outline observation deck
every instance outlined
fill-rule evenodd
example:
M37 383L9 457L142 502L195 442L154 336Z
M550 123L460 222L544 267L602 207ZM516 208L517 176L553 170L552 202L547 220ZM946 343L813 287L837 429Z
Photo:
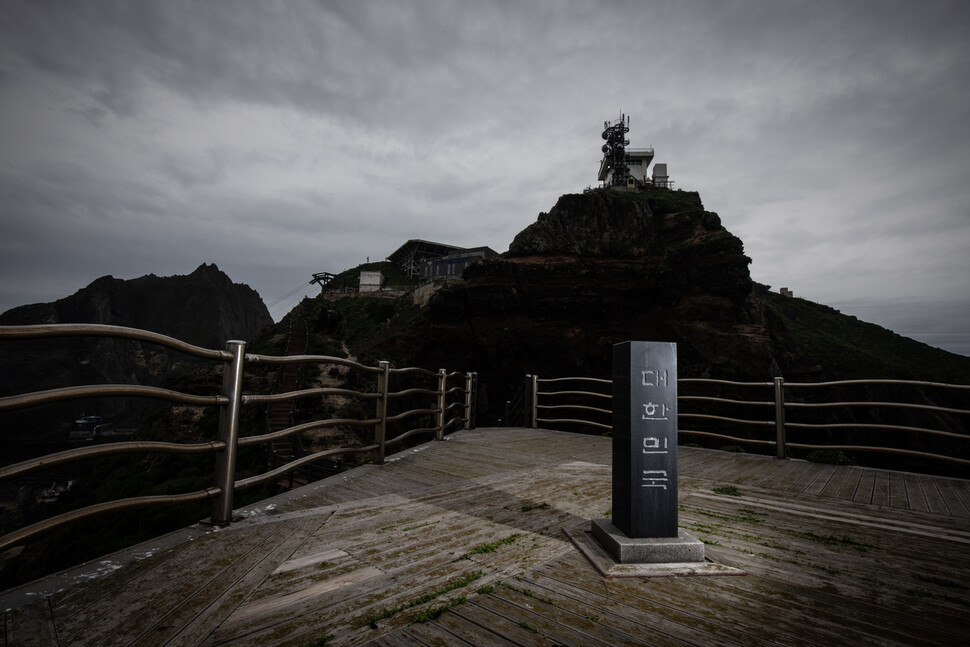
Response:
M243 519L223 528L199 525L1 595L5 645L646 645L877 644L938 645L970 644L970 563L970 483L966 480L683 447L679 451L680 526L704 541L708 559L746 572L737 576L638 578L603 577L563 530L581 533L591 518L605 517L611 505L610 438L526 428L490 428L460 431L388 457L385 465L368 464L234 512Z

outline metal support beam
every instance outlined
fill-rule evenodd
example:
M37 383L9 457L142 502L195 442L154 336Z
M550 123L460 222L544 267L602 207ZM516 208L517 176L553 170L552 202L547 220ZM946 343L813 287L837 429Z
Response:
M446 403L447 373L446 369L441 368L438 374L438 419L436 437L437 440L443 440L444 434Z
M775 421L776 431L776 457L780 459L787 459L786 439L784 398L784 381L783 377L774 377L774 384Z
M231 340L227 342L227 351L233 356L224 368L222 393L229 401L220 408L219 437L226 447L217 454L215 470L215 486L221 490L220 495L213 502L211 522L218 525L226 525L232 521L234 486L238 445L239 424L242 404L242 384L245 356L245 341Z
M378 446L377 454L374 461L378 465L384 464L385 460L386 433L387 411L389 380L389 361L380 361L379 364L381 371L378 376L378 382L377 389L380 396L376 404L376 416L379 420L375 425L375 431L374 444Z

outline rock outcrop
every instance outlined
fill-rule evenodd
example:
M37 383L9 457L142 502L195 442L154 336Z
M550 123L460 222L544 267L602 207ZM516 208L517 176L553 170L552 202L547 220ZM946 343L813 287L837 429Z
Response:
M814 382L860 378L888 378L966 383L970 360L900 336L818 304L770 293L768 287L752 283L742 242L723 227L717 214L704 210L697 193L676 191L637 193L599 190L561 197L555 206L515 237L507 254L469 266L460 284L436 292L421 322L381 346L380 351L401 364L479 372L479 425L496 424L530 372L546 378L572 376L610 378L613 344L631 339L677 342L679 376L767 383L780 374L789 382ZM798 442L875 445L886 442L884 434L875 438L865 430L813 432ZM945 416L893 411L883 423L959 431L964 427ZM831 388L825 393L834 401L891 401L899 395L890 388L870 387L864 391ZM967 408L966 394L909 390L904 397L952 408ZM966 451L952 441L920 438L903 441L914 450L949 455ZM856 410L832 412L808 422L854 422ZM731 410L740 418L765 420L765 407ZM893 468L912 469L913 459L900 459Z
M158 332L206 348L222 349L228 339L251 339L273 320L257 292L245 284L234 284L217 266L203 264L189 275L165 277L149 275L127 281L105 275L73 295L52 303L25 305L0 314L0 325L19 325L55 323L90 323L119 325ZM70 338L0 344L0 395L82 384L119 383L163 386L172 374L190 368L198 362L188 356L150 344L103 338ZM88 402L67 402L36 409L12 412L3 416L5 429L29 431L34 434L62 434L78 412L99 413L120 426L137 425L141 416L155 403L135 400L104 399Z
M609 377L612 344L633 339L678 342L681 375L755 379L768 379L775 359L771 335L761 312L750 300L752 284L742 242L723 227L716 213L705 211L697 193L677 191L638 193L597 190L577 195L567 195L515 238L506 254L479 262L467 269L461 285L438 292L430 303L430 331L414 329L383 348L393 356L422 365L477 370L492 399L503 402L528 373L552 376L575 375ZM500 415L494 402L491 413Z

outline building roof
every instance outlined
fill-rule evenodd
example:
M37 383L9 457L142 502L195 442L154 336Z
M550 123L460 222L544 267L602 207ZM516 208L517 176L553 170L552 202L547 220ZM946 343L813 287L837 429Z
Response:
M463 250L464 248L452 245L417 239L411 239L396 250L387 256L387 260L398 264L409 257L417 257L424 256L428 258L436 258L454 252Z
M402 246L387 256L387 260L396 264L401 267L403 271L413 276L418 273L418 261L433 259L464 249L460 247L418 239L410 239Z

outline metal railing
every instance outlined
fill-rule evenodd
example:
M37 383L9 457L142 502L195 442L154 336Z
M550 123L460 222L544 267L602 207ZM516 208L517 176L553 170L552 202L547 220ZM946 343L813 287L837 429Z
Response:
M538 423L555 424L567 423L590 426L599 429L608 431L613 428L609 418L612 414L612 408L607 409L592 404L604 401L611 406L612 395L608 393L572 389L568 390L559 390L541 391L539 384L560 384L565 383L578 384L603 385L612 386L611 380L584 377L540 378L536 375L527 375L527 403L530 410L527 414L533 428L537 427ZM607 422L599 422L585 418L562 418L538 417L542 413L561 410L592 412L596 414L606 414L600 416ZM556 399L565 397L581 398L580 402L539 404L539 396Z
M109 337L151 343L199 358L223 363L222 386L220 395L195 395L158 387L134 385L85 385L0 397L0 411L20 409L54 402L98 396L147 397L185 405L219 407L218 440L193 444L152 441L120 442L68 450L0 467L0 481L16 478L42 470L92 458L137 453L174 454L214 454L213 486L198 491L174 495L142 496L101 503L52 517L16 530L0 537L0 552L72 522L108 512L212 499L212 523L223 525L232 522L234 493L278 478L291 471L328 457L374 452L374 462L383 465L387 448L419 433L433 432L440 441L447 430L474 427L477 374L440 371L436 373L419 368L393 368L384 360L376 368L343 358L318 355L275 356L245 353L245 341L229 341L225 351L202 348L162 334L119 326L91 324L59 324L55 325L0 326L0 341L87 336ZM337 426L373 427L373 442L361 447L341 447L313 453L269 471L239 480L236 465L239 448L267 443L315 429ZM246 365L309 363L341 365L377 377L374 392L335 388L312 388L271 395L243 394L243 378ZM240 420L243 407L251 405L263 407L273 402L332 395L375 401L374 417L366 419L349 418L313 420L271 433L240 437ZM434 425L411 429L387 439L388 424L414 416L432 417ZM430 406L388 415L388 401L407 400L409 396L430 398ZM434 379L430 388L414 387L392 392L389 384L394 375Z
M970 392L970 386L926 381L882 379L865 379L808 383L785 382L781 376L769 382L744 382L699 378L679 378L678 385L724 386L768 391L770 399L758 400L729 398L716 395L678 395L679 421L708 421L751 429L764 429L765 433L752 437L707 430L679 428L677 433L774 448L776 458L788 458L788 449L878 452L929 459L970 466L970 459L945 454L888 446L876 446L853 443L819 443L793 442L788 439L789 430L842 432L856 429L890 431L952 439L964 443L965 454L970 450L969 418L961 418L959 432L906 424L887 424L868 414L865 419L846 422L814 422L789 420L786 412L859 409L901 411L950 416L970 416L970 409L921 403L878 400L805 402L786 397L786 390L803 392L826 387L846 387L865 386L923 388ZM586 426L598 430L611 430L612 395L602 391L602 385L613 385L611 380L580 377L541 379L535 375L527 375L526 380L526 417L533 428L541 424ZM767 408L771 413L765 417L739 417L717 413L682 410L691 403L714 404L719 412L728 407L741 407L745 413ZM566 382L597 385L601 390L542 390L541 385ZM550 413L565 410L591 412L587 417L551 417ZM563 398L595 399L608 404L601 406L576 403Z

